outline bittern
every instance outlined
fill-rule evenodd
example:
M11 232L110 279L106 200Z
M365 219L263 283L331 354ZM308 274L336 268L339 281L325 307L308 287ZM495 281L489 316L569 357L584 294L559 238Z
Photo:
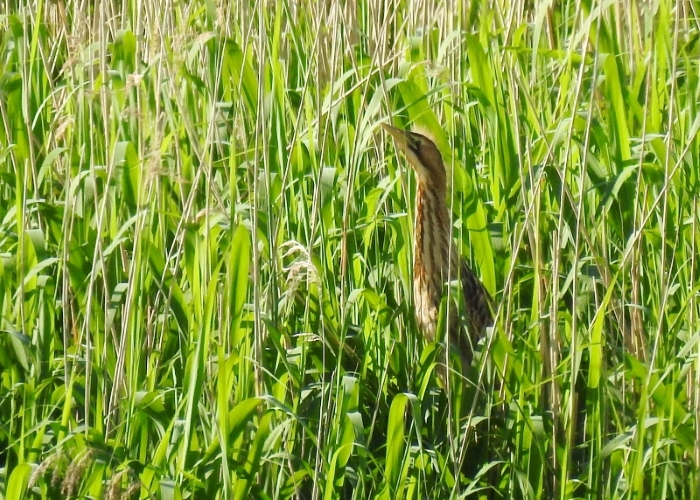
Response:
M451 218L446 201L447 181L446 169L441 155L435 143L423 134L401 130L382 123L383 128L394 138L398 149L403 153L415 172L417 182L415 224L413 293L418 327L429 342L435 342L441 302L446 284L458 279L462 288L465 321L460 322L460 315L456 307L451 307L447 316L447 330L450 345L459 351L463 373L470 366L473 355L473 346L485 333L485 329L494 323L490 307L491 297L479 279L460 255L451 236ZM444 378L445 371L441 368L438 373ZM462 327L466 321L467 334ZM450 358L446 353L445 362Z

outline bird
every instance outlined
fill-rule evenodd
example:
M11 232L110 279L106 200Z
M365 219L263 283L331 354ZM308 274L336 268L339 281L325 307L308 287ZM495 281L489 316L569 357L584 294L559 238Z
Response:
M451 218L446 199L447 191L447 175L442 156L434 141L428 137L428 132L407 131L382 123L382 128L393 137L398 150L402 152L415 173L417 184L415 204L414 238L413 293L416 319L420 331L428 342L435 342L442 298L447 284L458 279L462 289L464 321L460 321L460 315L456 307L450 307L447 321L448 345L459 352L462 372L465 376L473 358L473 347L486 332L486 328L493 325L493 315L491 310L492 298L482 283L460 254L451 235ZM442 361L445 366L438 365L438 376L445 381L448 366L449 354L446 350Z

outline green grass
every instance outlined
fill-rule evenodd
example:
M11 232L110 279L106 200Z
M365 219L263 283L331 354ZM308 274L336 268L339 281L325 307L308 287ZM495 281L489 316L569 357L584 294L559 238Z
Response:
M696 498L700 493L700 282L696 263L700 245L700 11L694 2L456 2L441 3L377 2L81 2L5 2L0 23L0 498L403 499L430 498ZM497 303L497 325L482 346L468 381L450 380L449 392L439 386L434 370L435 348L421 341L413 316L411 293L414 177L378 123L430 127L448 164L455 236Z

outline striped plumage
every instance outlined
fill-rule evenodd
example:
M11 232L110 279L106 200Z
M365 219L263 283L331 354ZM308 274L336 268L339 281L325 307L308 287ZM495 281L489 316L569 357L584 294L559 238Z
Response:
M433 141L421 134L401 130L382 123L385 130L393 136L399 149L403 152L416 173L417 183L415 226L414 265L414 298L417 322L423 334L430 343L435 340L441 300L446 283L459 279L462 286L465 318L467 323L468 335L463 331L457 308L452 304L448 318L449 344L460 353L463 371L470 365L473 354L473 345L485 332L485 328L493 324L489 294L461 256L451 236L451 220L446 201L446 172L442 157Z

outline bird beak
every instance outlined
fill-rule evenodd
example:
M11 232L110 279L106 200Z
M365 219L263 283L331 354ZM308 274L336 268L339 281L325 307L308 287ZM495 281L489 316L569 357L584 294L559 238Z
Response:
M402 130L386 124L382 122L381 126L394 138L399 149L401 149L404 153L408 150L415 150L412 139L406 131Z

